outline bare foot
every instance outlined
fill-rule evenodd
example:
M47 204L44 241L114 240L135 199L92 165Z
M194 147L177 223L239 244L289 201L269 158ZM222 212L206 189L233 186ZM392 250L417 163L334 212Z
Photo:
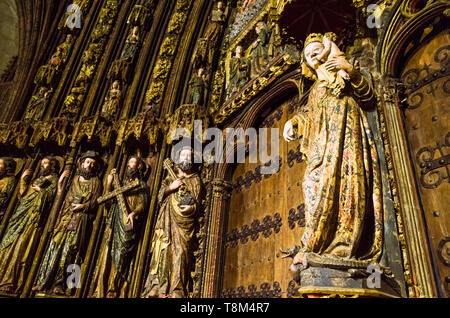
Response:
M57 286L53 289L53 293L57 295L65 295L65 293L63 289L61 288L63 287Z
M2 292L9 293L13 293L13 287L10 285L6 285L8 286L1 287L0 290Z
M300 252L298 253L297 253L293 259L293 263L294 265L302 263L301 264L305 267L307 267L307 263L306 258L304 253Z
M40 287L38 286L34 286L32 289L33 292L37 292L40 291Z
M116 298L117 297L115 292L108 292L107 296L105 297L108 298Z

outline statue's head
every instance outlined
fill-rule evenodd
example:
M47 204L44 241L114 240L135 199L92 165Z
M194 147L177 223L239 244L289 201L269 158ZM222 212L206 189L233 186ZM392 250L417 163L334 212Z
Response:
M56 158L52 157L45 157L41 160L40 167L39 176L47 176L58 173L60 168L59 162Z
M112 88L115 89L120 89L120 82L117 80L115 80L112 84Z
M101 170L103 161L98 153L94 151L88 151L84 153L83 153L80 158L78 170L78 174L84 178L85 179L89 179L93 177L98 176Z
M177 162L177 165L182 171L187 172L192 170L193 166L193 151L192 147L188 146L185 146L180 150Z
M224 2L221 1L217 2L217 7L218 9L222 9L223 7L223 3Z
M321 54L324 48L322 41L323 41L323 35L318 33L311 33L307 38L304 44L304 48L302 54L302 71L303 75L311 79L315 80L316 78L315 70L320 66L320 62L317 57Z
M310 67L315 70L319 67L320 63L320 62L317 58L322 52L324 48L323 44L319 42L310 42L304 49L304 56L305 60L309 67Z
M39 91L40 94L45 94L43 93L47 92L47 87L43 86L40 86Z
M240 55L238 56L240 56L242 52L242 46L238 45L235 49L236 56Z
M7 157L4 157L0 158L0 178L2 178L12 176L14 175L16 168L16 162L13 158Z
M258 35L264 27L265 29L265 23L262 21L261 21L257 23L255 27L255 30Z
M142 180L144 176L146 168L146 166L143 160L139 157L135 155L133 155L128 159L127 166L125 173L125 178L133 180L137 178L137 179Z

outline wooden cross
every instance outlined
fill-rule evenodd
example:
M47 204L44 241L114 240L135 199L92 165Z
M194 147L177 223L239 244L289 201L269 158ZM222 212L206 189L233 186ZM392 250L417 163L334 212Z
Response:
M116 169L112 169L111 172L113 179L114 190L105 194L97 199L97 204L101 204L114 198L116 198L120 209L122 212L124 217L127 217L129 213L127 205L124 197L124 193L134 189L140 186L140 180L138 179L132 182L128 183L123 186L121 186L118 175Z

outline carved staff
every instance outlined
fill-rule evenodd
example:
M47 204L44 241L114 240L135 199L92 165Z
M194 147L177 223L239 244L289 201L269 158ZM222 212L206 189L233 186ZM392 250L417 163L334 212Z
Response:
M60 209L64 201L65 197L70 185L69 181L73 179L75 169L74 168L73 161L73 157L70 158L72 159L67 161L67 167L63 170L69 170L70 172L69 176L63 179L61 187L61 192L57 194L59 195L57 199L56 204L53 205L53 209L51 211L48 224L49 224L47 231L50 233L53 231L57 218L58 212Z

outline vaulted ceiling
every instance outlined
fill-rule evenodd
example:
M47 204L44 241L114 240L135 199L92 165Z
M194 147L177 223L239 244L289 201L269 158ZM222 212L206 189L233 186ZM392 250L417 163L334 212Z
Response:
M355 8L351 6L351 0L296 0L286 5L280 20L280 25L287 31L289 35L293 37L299 42L304 40L312 32L318 33L333 32L339 35L342 32L354 21L355 15Z

